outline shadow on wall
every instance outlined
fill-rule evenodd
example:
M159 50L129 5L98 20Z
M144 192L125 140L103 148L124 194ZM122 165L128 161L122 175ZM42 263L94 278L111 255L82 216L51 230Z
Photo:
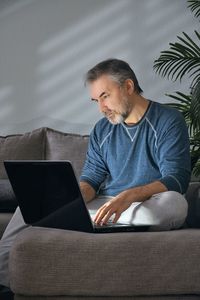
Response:
M37 47L36 51L37 63L34 67L36 80L35 87L35 94L34 105L38 107L35 111L36 115L34 117L34 108L32 111L32 118L30 118L30 109L33 108L33 102L29 107L27 102L27 115L20 116L16 122L10 122L12 113L10 110L8 114L4 113L4 120L6 120L1 128L1 133L6 130L6 133L21 131L22 127L28 130L37 123L39 127L44 125L55 128L59 130L71 131L81 133L89 133L95 123L100 117L97 107L90 103L88 95L84 88L83 79L83 75L89 67L101 59L108 58L110 52L119 57L130 55L130 50L127 50L127 44L131 37L130 32L126 30L128 28L130 19L129 5L132 0L118 1L109 1L107 5L103 5L101 9L93 14L84 18L71 27L67 26L64 30L49 38ZM24 5L20 4L18 8L17 5L9 7L8 12L13 12ZM7 102L8 94L1 100ZM17 102L12 109L17 111ZM120 36L118 32L124 32ZM9 124L6 124L9 118ZM28 1L30 3L35 1Z
M127 60L134 68L143 89L152 92L148 96L155 100L159 100L159 95L170 91L169 86L173 87L172 83L156 78L151 65L159 52L165 47L172 36L176 24L176 33L182 26L181 20L185 20L184 9L180 12L180 1L150 0L103 0L94 4L94 0L83 0L88 9L82 13L77 3L83 5L81 0L67 1L61 0L57 3L45 0L41 2L33 0L19 0L15 3L11 0L0 0L0 20L4 26L3 17L5 17L5 22L9 18L15 17L9 32L17 34L12 42L13 36L6 35L6 30L1 36L5 37L5 43L10 37L10 42L4 47L13 45L14 49L10 49L7 59L10 64L10 72L7 76L4 85L2 69L0 75L0 107L0 134L7 134L28 131L43 126L47 126L59 130L78 133L88 134L100 116L96 105L90 103L89 96L83 84L83 76L88 69L101 60L110 57L116 57ZM79 9L79 17L72 22L67 22L67 17ZM15 31L15 24L23 31ZM94 11L89 10L89 4L93 5ZM20 17L25 17L25 21L20 23ZM62 14L61 21L59 17L58 10ZM51 16L56 17L51 22ZM179 13L179 19L175 18ZM18 46L23 43L22 48ZM20 73L18 70L20 64Z
M128 51L126 46L131 37L130 32L126 30L129 26L130 14L128 11L128 5L130 1L115 1L115 2L83 20L71 28L67 28L55 37L44 42L38 49L39 61L39 65L37 69L39 82L38 87L38 95L43 101L40 108L49 115L53 115L61 119L69 119L74 116L78 116L78 122L84 123L91 119L91 116L94 112L92 108L95 105L90 105L91 108L85 110L86 100L83 96L83 75L88 68L89 62L97 62L99 57L105 58L111 53L116 53L116 48L119 57L129 55L130 50ZM119 32L123 33L116 38Z

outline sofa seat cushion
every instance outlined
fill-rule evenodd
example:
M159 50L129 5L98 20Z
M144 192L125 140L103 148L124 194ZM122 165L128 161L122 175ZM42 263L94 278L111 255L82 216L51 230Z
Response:
M0 179L0 212L14 212L17 206L17 201L14 193L10 183L8 179Z
M126 296L121 297L115 296L110 297L106 297L102 296L103 297L96 296L92 297L84 296L59 296L44 297L46 296L36 296L36 297L20 295L15 295L14 300L200 300L200 297L197 295L181 295L173 296L166 295L158 296L134 296L128 297L130 296L124 297Z
M24 134L18 134L6 136L0 136L0 178L3 179L7 178L7 174L3 164L4 159L5 160L35 160L44 159L44 152L45 140L44 138L45 128L40 128Z
M81 296L118 296L163 295L200 294L200 266L199 262L200 239L200 229L186 229L163 232L143 232L99 234L93 234L63 230L34 227L29 227L19 234L12 248L10 256L10 272L11 288L16 294L29 295L54 296L58 295Z
M76 174L79 179L85 158L88 145L88 135L84 136L76 134L64 133L53 129L47 128L46 137L46 154L45 156L47 160L70 160L72 163L76 173Z

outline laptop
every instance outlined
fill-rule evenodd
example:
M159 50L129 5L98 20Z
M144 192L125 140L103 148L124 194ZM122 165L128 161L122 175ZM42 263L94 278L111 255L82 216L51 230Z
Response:
M34 160L22 161L17 160L13 161L4 161L4 165L24 219L25 223L29 225L36 226L71 230L95 233L117 232L126 231L146 231L150 226L137 225L118 224L109 223L105 225L98 225L93 223L79 187L74 170L70 161L60 161Z

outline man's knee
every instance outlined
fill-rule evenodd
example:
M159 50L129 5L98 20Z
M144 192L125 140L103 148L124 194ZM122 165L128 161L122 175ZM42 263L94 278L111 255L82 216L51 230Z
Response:
M158 194L155 195L148 200L152 210L155 215L155 218L158 222L159 223L151 228L151 229L155 228L155 230L167 230L180 228L184 223L187 216L188 209L188 205L186 200L183 195L177 192L173 191L169 191Z
M166 215L170 216L168 217L173 216L174 218L181 219L186 218L188 210L188 205L186 200L184 196L181 194L175 191L166 191L168 192L161 193L159 194L160 198L159 200L160 204L163 208L166 208Z

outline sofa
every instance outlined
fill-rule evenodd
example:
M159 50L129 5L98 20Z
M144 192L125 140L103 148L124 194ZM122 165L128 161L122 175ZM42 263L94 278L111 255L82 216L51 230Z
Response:
M43 127L23 134L19 134L4 136L0 136L0 238L4 230L17 206L17 202L6 173L3 163L4 160L64 160L71 160L76 171L77 179L80 175L85 157L88 141L88 136L84 136L60 132L49 128Z
M161 232L138 232L95 234L75 231L34 227L28 227L17 235L10 253L9 262L10 284L16 300L102 300L133 299L137 300L200 299L200 182L191 182L186 195L189 206L188 216L184 225L181 229ZM17 201L10 185L3 164L4 160L12 159L17 160L21 159L46 160L71 160L78 178L82 168L86 153L88 141L88 136L65 133L49 128L43 127L27 133L7 136L0 136L0 237L3 232L17 205Z

